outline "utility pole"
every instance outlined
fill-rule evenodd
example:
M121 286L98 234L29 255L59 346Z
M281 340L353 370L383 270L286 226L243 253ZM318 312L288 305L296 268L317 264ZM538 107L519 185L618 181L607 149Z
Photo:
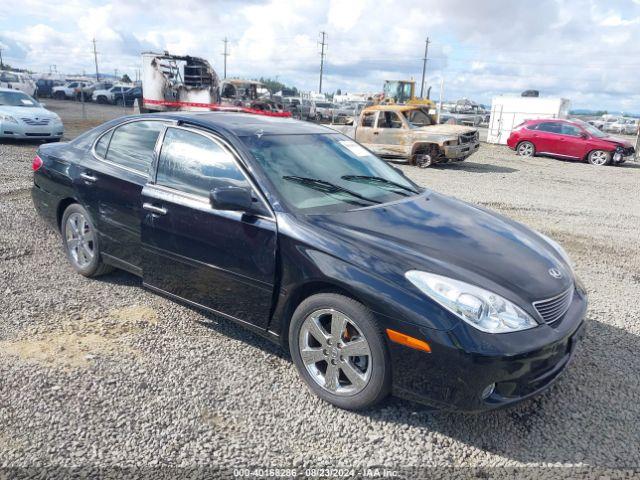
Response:
M98 65L97 55L98 53L96 49L96 43L95 36L92 41L93 45L93 50L95 66L96 76L96 82L100 82Z
M222 78L226 79L227 77L227 58L229 55L227 45L228 47L228 40L226 36L223 41L224 45L224 51L222 55L223 55L224 59L224 77Z
M116 68L114 70L114 74L115 80L117 83L118 79L118 69Z
M326 41L325 43L326 36L327 36L325 31L321 31L320 34L321 32L322 39L320 43L321 47L321 54L320 52L321 58L320 66L319 87L319 93L322 93L323 68L324 63L325 51L325 46L327 46Z
M428 36L425 42L425 49L423 61L422 78L421 86L420 91L420 98L423 98L423 93L424 85L425 81L426 67L428 56L428 48L430 41Z
M0 45L0 69L4 68L3 67L2 51L2 47Z

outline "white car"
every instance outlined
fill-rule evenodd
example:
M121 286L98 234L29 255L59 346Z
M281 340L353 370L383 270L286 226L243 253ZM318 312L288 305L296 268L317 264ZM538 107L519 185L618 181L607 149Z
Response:
M95 102L103 104L110 104L114 102L114 93L125 93L133 87L117 85L110 88L109 89L95 90L92 95L91 99Z
M19 72L7 71L0 71L0 88L7 88L21 91L31 96L35 95L36 88L36 84L29 75Z
M621 134L632 135L637 133L637 125L636 121L631 119L619 118L612 122L606 122L603 129L605 132Z
M63 123L57 114L46 109L32 97L20 91L14 89L0 88L0 138L45 140L58 141L62 138L64 131Z
M88 86L87 82L74 81L66 84L66 85L54 87L52 90L52 98L61 100L66 99L75 99L79 93L81 88Z

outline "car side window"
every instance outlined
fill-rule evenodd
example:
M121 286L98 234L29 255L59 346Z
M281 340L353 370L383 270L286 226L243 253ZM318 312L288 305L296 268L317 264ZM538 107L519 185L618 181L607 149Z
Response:
M159 134L162 130L164 125L161 121L138 121L125 124L115 128L112 135L105 158L110 161L122 166L144 173L147 173L152 162L155 145Z
M362 126L365 127L373 127L374 125L375 116L376 112L375 111L373 112L365 112L362 117Z
M156 184L172 188L187 193L208 197L211 190L220 185L250 186L230 153L208 137L191 131L168 127L159 157Z
M569 124L562 124L561 127L561 133L565 135L576 136L576 137L580 136L581 132L579 128Z
M555 133L561 133L562 128L560 123L554 122L542 122L544 123L540 123L537 130L546 132Z
M378 117L378 128L402 128L403 124L396 112L386 111L380 113Z

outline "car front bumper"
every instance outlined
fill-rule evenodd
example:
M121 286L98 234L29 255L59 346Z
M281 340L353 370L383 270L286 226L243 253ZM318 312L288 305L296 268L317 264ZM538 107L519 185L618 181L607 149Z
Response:
M479 146L479 141L465 143L457 145L444 146L444 156L449 159L458 159L465 158L469 156L478 150Z
M57 123L41 126L24 124L21 120L19 123L5 122L0 122L0 138L7 139L33 140L48 139L59 139L63 137L64 133L64 128L61 123Z
M388 341L392 364L393 393L397 396L444 410L478 412L508 406L540 393L552 385L571 362L576 346L584 332L584 319L587 303L586 295L576 289L573 301L567 313L551 326L545 324L530 330L504 334L488 334L479 331L461 321L450 331L439 331L405 324L392 327L402 332L428 342L433 350L429 353L413 349ZM482 393L490 390L494 384L493 392L485 398Z

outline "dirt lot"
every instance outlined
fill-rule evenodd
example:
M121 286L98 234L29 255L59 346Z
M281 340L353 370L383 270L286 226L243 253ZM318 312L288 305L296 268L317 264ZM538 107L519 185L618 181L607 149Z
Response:
M228 322L176 304L144 290L138 278L118 271L94 281L74 274L65 259L58 235L37 218L30 199L30 164L37 144L0 144L0 466L145 466L149 465L238 467L245 466L461 466L488 467L528 465L559 466L640 467L640 250L640 164L629 163L621 167L600 167L542 158L521 159L505 148L485 145L467 162L421 170L403 166L407 174L422 185L496 210L559 240L568 250L590 294L587 333L574 361L559 382L545 394L511 409L473 416L432 412L414 404L392 399L374 411L358 414L341 411L321 402L304 387L287 355L260 338ZM47 101L63 117L69 136L121 113L120 108L88 105L89 121L82 121L78 103Z

